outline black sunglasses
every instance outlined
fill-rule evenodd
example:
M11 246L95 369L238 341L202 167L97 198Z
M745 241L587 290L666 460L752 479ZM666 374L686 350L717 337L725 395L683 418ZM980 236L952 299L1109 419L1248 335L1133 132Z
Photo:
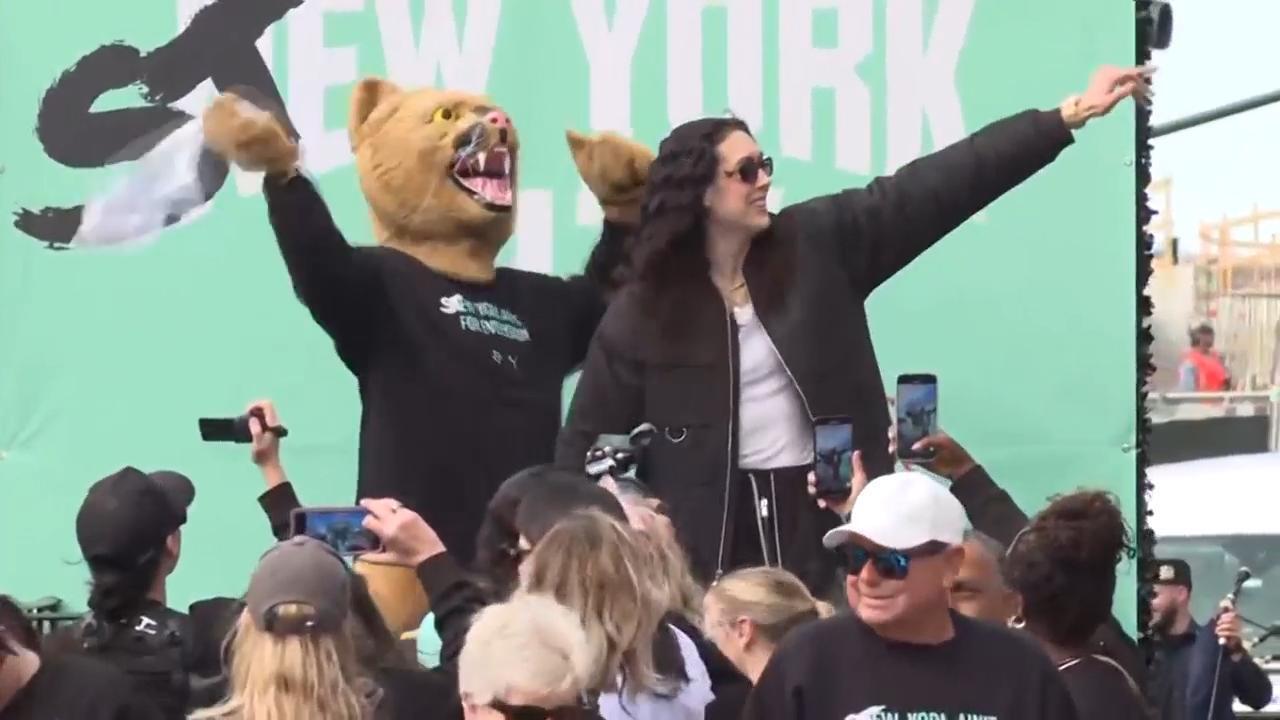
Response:
M585 720L592 717L590 708L584 703L553 708L546 708L530 705L512 705L494 699L488 706L500 713L507 720Z
M767 155L757 157L749 157L742 160L734 170L725 171L725 177L732 177L736 175L743 183L754 185L757 181L761 170L768 176L772 177L774 168L773 159Z
M882 550L873 552L856 545L846 545L841 547L841 554L848 575L859 575L868 562L872 563L877 573L886 580L902 580L908 576L912 559L930 557L941 553L949 547L944 543L930 542L920 547L909 550Z

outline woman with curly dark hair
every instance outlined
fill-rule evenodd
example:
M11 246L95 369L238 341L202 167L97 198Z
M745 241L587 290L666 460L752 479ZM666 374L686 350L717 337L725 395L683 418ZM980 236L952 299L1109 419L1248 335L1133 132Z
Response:
M1116 567L1124 558L1133 558L1135 549L1121 512L1110 494L1096 491L1083 491L1057 498L1016 537L1003 562L1005 578L1021 598L1021 612L1009 624L1024 629L1036 638L1056 664L1075 702L1079 718L1107 718L1117 720L1143 720L1149 717L1140 688L1117 661L1095 652L1092 639L1098 628L1110 618L1116 583Z
M670 509L676 531L689 550L694 569L704 581L737 567L780 564L800 577L814 593L825 594L836 587L835 557L821 550L820 538L838 518L816 507L807 494L806 477L814 458L813 422L822 416L848 416L871 477L891 471L893 462L882 445L890 421L863 304L871 292L964 221L1053 161L1073 140L1073 131L1115 107L1124 98L1145 93L1145 69L1099 70L1085 92L1048 111L1026 110L989 126L866 186L812 199L771 214L766 204L774 167L742 120L709 117L682 124L663 140L650 169L631 255L630 282L616 295L593 340L557 450L556 464L581 469L588 450L601 434L626 434L645 421L659 429L644 453L641 473Z

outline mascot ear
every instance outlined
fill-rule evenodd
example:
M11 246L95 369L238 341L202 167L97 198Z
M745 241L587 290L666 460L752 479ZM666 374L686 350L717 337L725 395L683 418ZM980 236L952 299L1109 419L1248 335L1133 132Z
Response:
M357 149L361 142L369 133L385 121L385 113L380 117L373 117L377 109L393 99L400 97L403 93L397 85L384 79L371 77L361 80L354 90L350 107L348 128L350 144L353 150Z
M645 184L654 155L647 147L614 132L604 132L591 136L570 129L565 132L572 157L581 177L592 191L602 200L607 200L607 195L624 194Z
M589 137L569 128L566 132L566 137L570 148L571 154L576 164L580 164L586 161L585 154L591 142Z
M581 178L600 203L605 212L605 218L617 221L631 221L638 217L639 207L654 155L647 147L613 132L605 132L590 136L568 129L566 136L573 160Z

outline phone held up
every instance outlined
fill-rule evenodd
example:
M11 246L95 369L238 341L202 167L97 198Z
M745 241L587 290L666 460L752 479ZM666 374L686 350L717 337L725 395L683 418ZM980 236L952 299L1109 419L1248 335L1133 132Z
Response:
M306 535L326 543L341 555L349 557L371 552L379 552L383 549L379 538L363 526L363 520L370 512L362 507L305 507L293 509L290 516L290 536Z
M233 418L199 418L198 423L202 440L206 442L226 442L246 444L252 443L253 439L250 427L250 418L257 418L265 429L280 438L288 436L288 430L283 426L268 426L263 409L255 407L246 414Z
M855 449L854 436L851 418L843 416L818 418L814 421L815 479L815 489L817 496L829 498L848 495L851 487L853 474L853 456Z
M896 439L897 457L904 461L927 462L934 458L933 448L914 450L914 446L922 440L938 432L938 389L936 376L932 374L901 374L897 380L895 407L896 411Z

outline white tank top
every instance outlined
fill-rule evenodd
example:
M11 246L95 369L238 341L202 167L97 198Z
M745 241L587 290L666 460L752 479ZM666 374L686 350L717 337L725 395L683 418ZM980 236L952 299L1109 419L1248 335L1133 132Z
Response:
M805 465L813 462L814 455L812 422L797 388L751 305L733 308L738 327L739 345L739 468L746 470L764 470Z

